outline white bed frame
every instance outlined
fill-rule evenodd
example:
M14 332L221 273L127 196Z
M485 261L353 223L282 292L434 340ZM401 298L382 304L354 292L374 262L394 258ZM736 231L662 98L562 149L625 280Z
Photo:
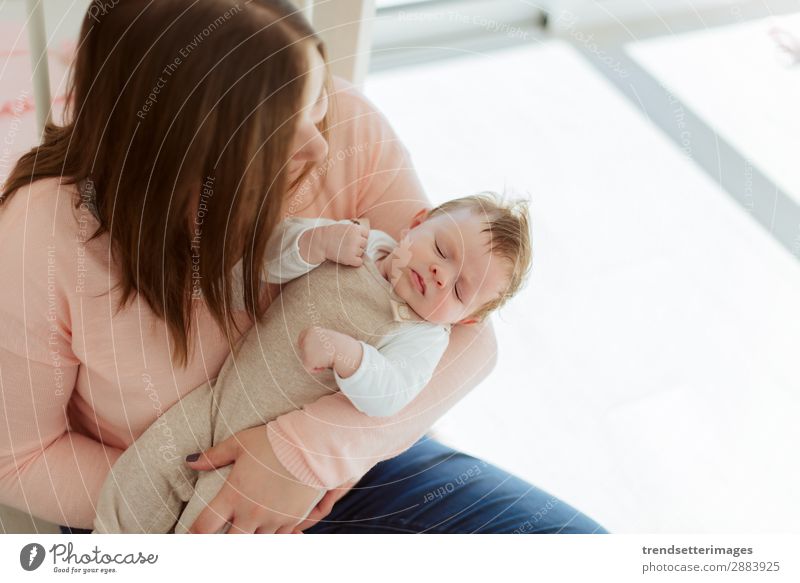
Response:
M312 22L326 44L331 70L336 75L349 80L358 86L362 85L368 68L372 26L375 13L375 0L294 0L294 4L303 10L308 20ZM43 0L26 0L28 34L31 56L34 96L38 129L42 131L50 116L51 97Z

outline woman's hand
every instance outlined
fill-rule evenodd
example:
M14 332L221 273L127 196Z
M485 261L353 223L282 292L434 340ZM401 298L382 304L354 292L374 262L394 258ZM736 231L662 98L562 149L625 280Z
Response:
M235 463L226 482L216 496L200 514L189 529L189 533L214 533L222 530L228 521L232 524L228 533L290 533L303 523L325 494L325 490L306 485L296 480L282 465L275 455L267 436L266 426L259 426L239 432L202 453L197 461L186 463L195 470L210 470Z
M337 488L328 491L311 512L308 517L295 527L293 534L302 534L303 531L313 526L326 517L332 510L334 505L350 491L352 487L356 485L359 480L357 479L348 482Z

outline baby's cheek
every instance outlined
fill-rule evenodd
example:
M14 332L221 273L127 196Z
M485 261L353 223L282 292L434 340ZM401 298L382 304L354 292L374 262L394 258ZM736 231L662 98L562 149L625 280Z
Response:
M431 322L443 324L455 322L459 319L456 313L452 306L446 304L444 305L432 306L429 308L430 312L426 318Z

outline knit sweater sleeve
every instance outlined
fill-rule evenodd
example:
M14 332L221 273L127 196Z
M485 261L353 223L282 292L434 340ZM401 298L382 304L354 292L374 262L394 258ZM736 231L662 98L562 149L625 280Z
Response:
M69 300L71 287L68 282L74 260L53 224L55 197L30 196L26 189L15 194L12 208L3 208L0 242L4 251L0 256L0 272L10 274L0 287L0 443L0 503L17 508L49 521L75 527L90 528L95 514L94 504L110 468L122 452L69 430L67 405L73 392L80 363L72 351Z

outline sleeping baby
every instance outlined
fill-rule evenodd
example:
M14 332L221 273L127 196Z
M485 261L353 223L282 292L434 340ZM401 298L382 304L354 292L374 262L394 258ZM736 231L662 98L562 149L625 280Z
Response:
M411 402L430 380L448 344L451 326L479 323L519 290L529 269L531 257L527 207L523 201L506 203L489 193L454 199L417 215L399 243L383 231L370 230L366 220L286 219L268 240L266 270L267 282L285 284L279 296L270 304L262 322L253 326L223 365L215 382L198 386L167 411L126 450L113 466L100 493L94 527L96 533L184 533L223 485L232 466L205 473L190 469L182 459L188 453L203 451L242 430L263 424L338 390L359 410L369 416L393 416ZM161 456L160 447L167 428L173 438L178 455Z

